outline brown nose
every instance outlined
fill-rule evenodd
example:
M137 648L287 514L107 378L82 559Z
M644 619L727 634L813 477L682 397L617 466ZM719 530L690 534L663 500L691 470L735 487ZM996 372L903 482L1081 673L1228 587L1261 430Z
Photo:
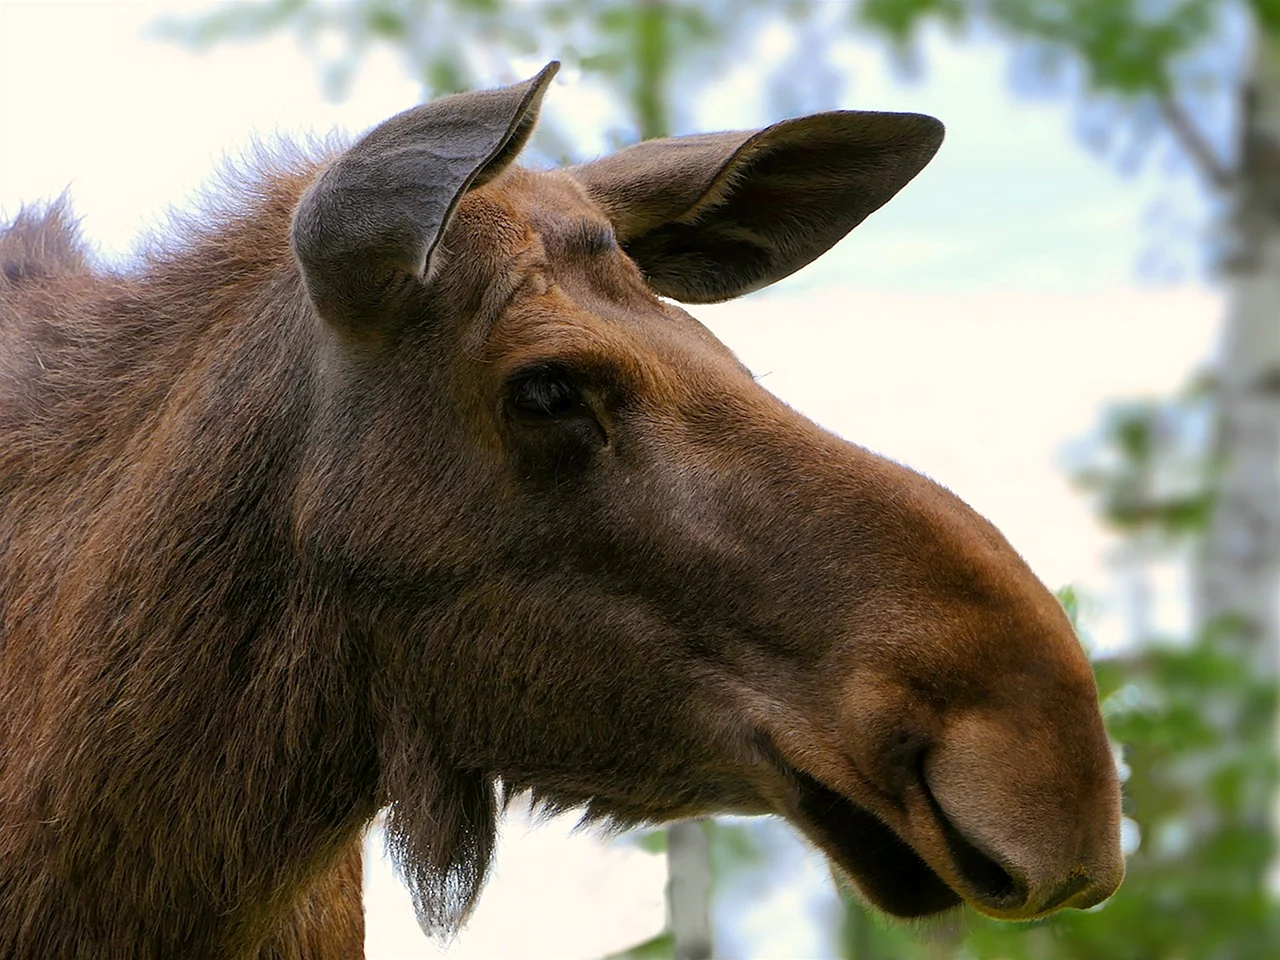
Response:
M940 747L928 757L924 780L934 799L933 818L943 829L951 859L976 907L991 916L1014 920L1032 919L1061 908L1088 908L1108 898L1121 885L1125 867L1120 841L1120 795L1111 754L1094 704L1086 697L1079 697L1078 719L1064 732L1043 720L1029 733L1012 718L995 713L967 715L953 720ZM1011 760L1005 744L1029 743ZM1003 875L1008 882L983 882Z
M1119 859L1114 863L1108 862L1096 865L1092 871L1083 865L1077 866L1056 885L1048 885L1040 890L1029 890L1024 884L1016 881L1012 889L1014 896L1007 896L982 904L994 913L1009 919L1033 919L1063 908L1088 909L1108 899L1120 887L1124 874L1123 860Z

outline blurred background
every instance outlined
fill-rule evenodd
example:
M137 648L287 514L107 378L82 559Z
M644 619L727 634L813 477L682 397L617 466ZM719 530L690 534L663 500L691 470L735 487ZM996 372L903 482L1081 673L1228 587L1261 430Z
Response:
M236 158L278 140L358 131L430 95L525 78L552 57L564 61L527 162L536 166L594 156L644 137L763 125L788 115L838 107L918 111L941 117L950 131L938 158L902 194L812 267L747 300L695 311L779 396L832 430L933 476L994 521L1073 614L1094 662L1125 788L1127 882L1108 904L1029 925L994 924L968 912L921 928L884 924L834 884L823 862L777 821L729 819L613 839L575 831L572 817L545 822L517 803L506 821L495 874L471 923L451 945L425 941L372 832L366 893L369 957L774 957L1005 960L1267 960L1280 956L1276 711L1280 623L1280 3L1275 0L638 0L357 0L353 2L75 3L0 1L0 215L67 192L102 263L125 268L139 243L162 242L168 208L194 210L199 192L234 190Z

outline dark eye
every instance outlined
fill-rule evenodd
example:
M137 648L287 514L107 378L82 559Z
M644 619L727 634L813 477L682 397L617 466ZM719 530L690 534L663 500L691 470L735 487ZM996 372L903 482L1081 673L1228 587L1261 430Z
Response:
M525 419L542 420L568 416L584 410L585 405L579 392L567 375L560 371L550 370L541 370L519 376L513 381L510 396L510 407L516 415Z

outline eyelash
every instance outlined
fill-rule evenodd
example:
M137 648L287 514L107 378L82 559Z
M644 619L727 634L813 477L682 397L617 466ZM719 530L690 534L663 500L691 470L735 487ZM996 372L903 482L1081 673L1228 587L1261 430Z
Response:
M580 392L566 372L552 368L529 371L518 375L512 380L509 394L511 410L521 419L536 421L553 420L579 414L587 408Z

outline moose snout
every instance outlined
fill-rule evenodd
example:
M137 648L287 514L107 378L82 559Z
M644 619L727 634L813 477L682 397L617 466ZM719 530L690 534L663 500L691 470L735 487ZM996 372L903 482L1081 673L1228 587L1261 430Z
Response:
M1004 893L993 895L975 890L974 902L985 912L1000 919L1017 920L1035 919L1064 908L1087 909L1107 900L1119 887L1124 875L1123 860L1117 857L1087 866L1078 864L1069 869L1064 876L1051 875L1038 884L1031 884L1019 878L1015 867L1009 872L1014 881Z
M1118 782L1100 722L1095 732L1086 725L1075 730L1076 742L1065 744L1040 730L1042 740L1054 746L1038 750L1012 734L1008 723L973 717L953 726L946 746L930 758L925 775L932 825L941 834L951 868L971 902L983 912L1000 919L1029 920L1063 908L1090 908L1112 896L1124 878L1125 866L1119 840L1120 802Z

